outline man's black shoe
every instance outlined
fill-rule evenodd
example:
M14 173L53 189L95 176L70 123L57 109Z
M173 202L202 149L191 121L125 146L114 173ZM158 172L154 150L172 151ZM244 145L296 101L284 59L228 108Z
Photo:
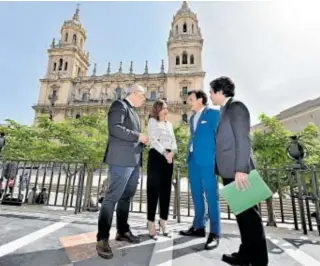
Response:
M234 253L230 254L223 254L222 259L222 261L229 264L229 265L240 266L249 266L250 264L251 263L247 262L243 259L239 257L238 253Z
M179 234L183 236L187 236L200 237L205 237L206 235L205 229L204 228L196 229L193 227L189 228L188 230L184 231L180 231Z
M210 233L208 237L207 241L204 248L207 250L211 250L217 248L219 245L219 238L216 234L212 233Z
M131 231L129 231L125 233L117 233L116 236L115 240L120 241L126 241L132 243L139 243L141 242L139 237L134 235L133 235Z
M112 250L109 244L108 240L101 240L97 242L96 246L96 250L99 256L105 259L111 259L113 256Z

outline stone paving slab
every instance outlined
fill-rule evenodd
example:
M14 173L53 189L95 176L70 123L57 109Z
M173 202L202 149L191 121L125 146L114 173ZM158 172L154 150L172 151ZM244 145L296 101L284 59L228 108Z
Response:
M0 239L0 265L17 266L97 266L101 265L116 266L181 266L192 266L201 262L201 266L221 266L226 265L220 261L222 253L230 253L236 251L240 243L239 235L236 223L229 221L224 221L222 225L223 237L218 249L211 251L203 251L205 239L196 239L178 236L178 231L189 227L192 218L184 217L182 223L179 224L170 219L169 226L174 232L172 240L161 236L156 242L148 238L146 229L145 214L130 213L130 223L134 233L141 235L143 242L137 245L133 245L125 242L110 241L114 251L114 259L106 261L97 256L95 249L95 239L97 227L97 213L85 213L78 215L66 212L53 211L28 213L27 208L18 210L14 208L10 209L0 207L0 224L4 229ZM276 265L287 266L299 266L304 265L311 266L309 262L313 262L312 266L320 265L319 238L315 232L305 237L298 231L294 231L282 228L266 228L268 239L268 246L270 258L270 266ZM64 227L43 237L2 257L1 252L8 243L23 236L61 221L68 221ZM114 227L111 232L111 240L115 235Z

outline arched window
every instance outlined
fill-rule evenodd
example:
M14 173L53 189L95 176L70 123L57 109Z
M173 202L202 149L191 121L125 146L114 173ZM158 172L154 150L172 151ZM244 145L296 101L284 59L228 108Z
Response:
M59 59L59 63L58 70L61 71L62 69L63 63L63 59L61 58Z
M188 57L187 52L184 51L182 55L182 64L188 64Z
M79 66L77 75L80 76L81 72L81 68Z
M194 33L194 24L192 24L192 33Z
M68 67L68 62L65 62L64 67L64 71L66 71Z
M180 56L178 56L180 55L176 56L176 65L180 65Z
M56 71L57 64L58 63L54 62L53 67L53 71Z
M73 43L76 43L77 41L77 37L75 33L73 36Z
M81 37L80 44L81 50L83 47L83 39Z
M122 93L122 89L118 87L118 89L117 87L115 91L116 93L116 99L121 99Z
M176 35L178 35L178 26L177 24L175 28L176 32Z
M183 32L186 33L187 31L187 24L185 22L183 25Z
M65 42L69 41L68 40L68 33L66 33L65 36Z
M194 64L194 55L191 55L190 58L190 64Z

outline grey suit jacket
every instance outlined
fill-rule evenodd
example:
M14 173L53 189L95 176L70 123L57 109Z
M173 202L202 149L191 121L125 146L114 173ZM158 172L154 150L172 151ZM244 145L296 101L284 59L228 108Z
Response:
M139 135L141 131L140 120L138 115L134 109L127 100L117 100L111 104L108 114L108 130L109 132L107 148L105 153L104 162L110 165L114 165L128 167L134 167L142 163L141 159L143 146L139 141Z
M255 168L252 150L251 148L250 129L250 115L246 106L241 102L231 98L223 108L216 134L216 174L217 174L226 179L235 179L235 172L241 172L248 173Z

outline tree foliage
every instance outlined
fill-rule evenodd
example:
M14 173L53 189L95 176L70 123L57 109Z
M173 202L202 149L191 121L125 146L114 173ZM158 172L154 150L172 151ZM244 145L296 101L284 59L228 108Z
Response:
M285 167L289 162L286 152L286 148L289 141L290 131L286 130L279 120L274 117L269 117L265 114L261 114L259 118L263 124L265 128L263 131L261 130L254 131L252 135L252 145L256 160L257 166L261 170L261 174L263 175L266 182L272 191L276 192L280 186L282 187L287 185L288 180L286 172L278 169ZM272 169L277 169L278 170L269 170Z
M174 131L176 138L178 150L177 154L175 156L175 164L180 167L181 173L181 177L187 177L186 158L187 154L188 144L190 134L188 125L184 123L180 124L174 128Z
M16 160L39 161L52 161L75 162L85 163L93 167L101 162L103 158L103 154L105 150L107 137L107 126L104 114L99 113L83 116L78 119L69 119L59 122L54 122L50 120L48 116L44 115L39 117L36 126L27 126L21 125L12 120L7 120L8 126L5 130L6 136L6 145L2 154L4 158Z
M307 151L307 156L305 160L307 165L319 165L320 159L320 130L315 124L311 123L303 129L299 134L301 136L300 139L303 143L304 144Z

